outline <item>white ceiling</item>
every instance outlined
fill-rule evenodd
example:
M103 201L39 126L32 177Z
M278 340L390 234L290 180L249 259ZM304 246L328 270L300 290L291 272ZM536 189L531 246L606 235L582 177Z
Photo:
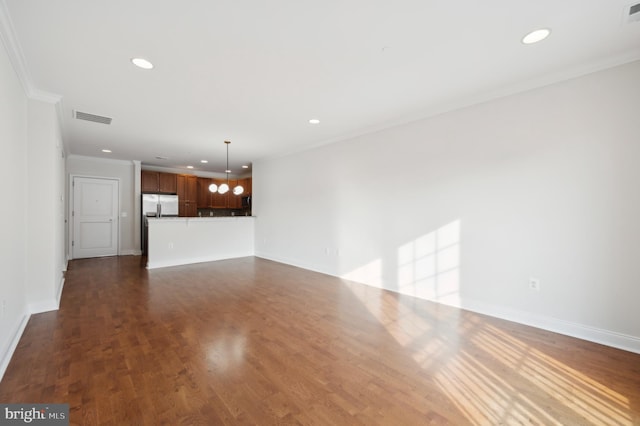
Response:
M330 0L316 1L294 0L121 0L99 1L73 0L0 0L4 37L13 36L25 77L36 90L61 96L63 134L69 154L143 161L143 165L183 168L189 164L202 171L224 172L225 140L231 140L230 153L231 168L235 174L241 165L266 157L280 155L435 114L447 110L630 61L640 59L640 22L626 23L629 6L634 2L615 0L458 0ZM551 36L540 44L525 46L519 41L528 31L542 27L551 28ZM72 110L113 117L111 126L73 119ZM130 63L132 57L143 57L155 64L154 70L140 70ZM310 125L310 118L320 118L321 124ZM104 148L112 149L111 155L100 152Z

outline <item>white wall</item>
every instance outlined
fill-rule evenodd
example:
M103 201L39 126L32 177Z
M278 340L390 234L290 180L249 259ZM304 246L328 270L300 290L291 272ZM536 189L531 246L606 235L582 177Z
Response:
M301 153L253 163L257 255L404 293L498 316L640 352L639 278L640 204L640 138L637 115L640 110L640 61L630 64ZM529 276L540 279L540 292L529 290Z
M140 220L138 216L140 199L139 188L137 194L135 187L136 166L133 161L114 160L83 156L69 155L67 159L66 166L68 176L77 175L91 177L105 177L119 179L119 203L120 207L119 242L119 255L140 254ZM121 217L124 212L127 217ZM69 188L67 183L67 193Z
M207 217L185 218L149 218L148 223L148 269L205 262L242 257L253 256L255 252L254 247L254 217L236 216L238 217Z
M0 179L3 183L3 206L0 210L0 233L2 240L0 247L0 269L2 277L0 281L0 378L6 368L11 354L27 318L26 278L27 224L25 210L27 206L26 186L27 152L27 99L21 85L5 51L4 45L0 41L0 145L1 155Z
M28 166L23 174L27 183L27 206L24 212L28 218L27 249L27 258L30 266L27 271L27 297L30 312L40 312L57 309L64 279L63 273L66 269L65 244L64 236L65 222L64 155L61 135L55 105L35 100L28 100Z
M57 309L64 279L63 272L66 268L64 224L64 170L63 147L55 104L28 99L23 81L19 79L10 56L2 43L0 50L0 140L3 155L0 169L4 200L0 214L3 242L0 254L0 268L2 275L0 282L0 378L3 374L30 315L34 313Z

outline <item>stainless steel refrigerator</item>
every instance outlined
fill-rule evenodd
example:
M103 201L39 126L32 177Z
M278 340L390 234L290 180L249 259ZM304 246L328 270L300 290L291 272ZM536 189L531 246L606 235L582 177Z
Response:
M142 194L142 213L143 217L178 216L178 195L147 194Z
M142 194L142 201L141 234L141 249L143 254L146 255L148 250L147 243L147 226L146 217L165 217L178 216L178 212L179 204L177 195L146 194Z

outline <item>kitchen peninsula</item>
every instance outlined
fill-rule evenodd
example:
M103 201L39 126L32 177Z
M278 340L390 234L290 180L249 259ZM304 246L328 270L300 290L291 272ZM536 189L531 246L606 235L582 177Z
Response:
M147 265L148 269L220 260L254 255L254 216L226 216L224 217L182 217L148 218L148 240Z
M252 177L215 178L150 170L141 170L142 209L141 214L142 243L140 248L147 259L147 269L220 260L254 255L254 219L251 215ZM212 191L211 186L219 186L224 183L233 188L238 184L244 189L240 193ZM147 197L150 201L144 202Z

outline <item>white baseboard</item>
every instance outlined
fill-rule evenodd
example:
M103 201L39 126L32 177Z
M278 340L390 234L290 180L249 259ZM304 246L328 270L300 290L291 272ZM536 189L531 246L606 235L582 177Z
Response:
M65 280L64 274L61 274L59 288L57 296L55 300L43 301L29 304L27 305L28 313L24 314L14 332L10 343L4 352L0 354L2 357L0 367L0 382L22 335L30 317L34 314L42 313L59 309L60 302Z
M121 256L132 255L136 256L137 255L142 255L142 250L130 249L128 250L121 250L120 255Z
M0 363L0 381L1 381L19 342L29 320L31 314L24 314L18 322L16 327L14 327L12 337L8 345L1 354L2 356Z
M62 273L60 277L60 282L58 287L58 291L55 299L39 301L34 303L28 303L28 309L31 314L37 314L57 310L59 309L62 293L64 287L65 279Z
M59 288L56 300L56 309L59 309L61 298L65 282L65 278L63 274L61 277Z
M37 302L28 304L28 309L30 314L37 314L52 311L60 309L58 303L56 300L45 300Z
M447 305L514 322L596 343L640 354L640 337L634 336L559 319L535 314L510 308L493 305L473 300L465 299L459 303ZM278 257L261 252L257 252L254 256L333 276L338 276L313 265L305 264L294 259ZM397 292L397 290L381 287L389 291ZM436 303L442 303L441 301L426 299ZM370 285L371 287L380 288L380 287Z
M459 308L518 323L561 334L640 354L640 338L634 336L555 318L543 316L523 311L491 305L481 302L469 300L462 300L460 304Z

